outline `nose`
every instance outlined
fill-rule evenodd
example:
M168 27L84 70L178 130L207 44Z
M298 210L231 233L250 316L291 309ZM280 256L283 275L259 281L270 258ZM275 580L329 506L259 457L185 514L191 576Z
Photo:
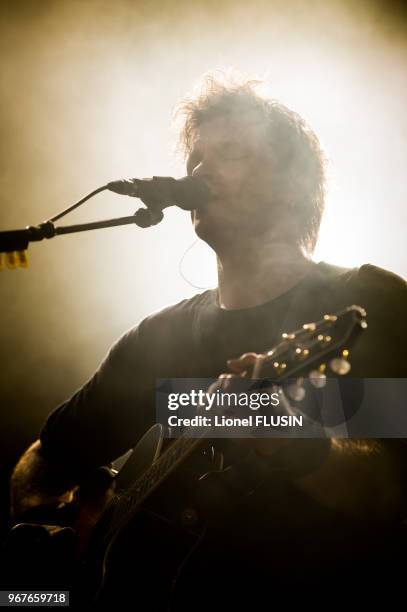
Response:
M216 182L217 174L217 170L214 161L209 161L207 157L203 158L205 159L200 160L198 164L193 168L191 172L192 176L202 178L210 184Z

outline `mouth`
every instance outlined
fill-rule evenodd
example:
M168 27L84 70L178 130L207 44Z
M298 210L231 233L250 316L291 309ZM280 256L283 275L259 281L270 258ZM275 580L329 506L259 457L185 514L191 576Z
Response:
M204 184L209 191L209 196L208 201L219 199L219 190L216 185L205 179L201 179Z

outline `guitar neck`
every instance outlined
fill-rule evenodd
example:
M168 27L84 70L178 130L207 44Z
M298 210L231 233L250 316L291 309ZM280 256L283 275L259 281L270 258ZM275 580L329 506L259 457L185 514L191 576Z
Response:
M347 359L349 355L348 347L352 344L360 332L367 327L366 313L362 307L353 305L333 314L327 314L319 321L305 324L299 329L291 333L282 334L283 341L265 353L258 354L250 353L242 355L242 360L251 355L255 357L254 362L242 375L250 379L257 378L268 378L276 384L282 385L291 376L299 377L312 374L319 387L321 380L326 378L324 360L329 358L331 371L339 376L345 374L351 369ZM107 526L106 536L110 538L130 520L143 501L200 445L208 441L208 434L201 428L189 428L188 437L184 434L173 442L165 452L124 492L114 495L102 515L97 525ZM224 376L222 374L217 380L222 385ZM341 350L339 358L332 358ZM227 374L226 379L233 375Z
M118 530L126 524L133 516L140 506L165 479L195 450L205 443L207 439L201 428L190 428L188 438L185 434L175 440L145 472L124 493L120 493L113 496L99 520L96 526L98 532L103 531L103 538L110 540Z

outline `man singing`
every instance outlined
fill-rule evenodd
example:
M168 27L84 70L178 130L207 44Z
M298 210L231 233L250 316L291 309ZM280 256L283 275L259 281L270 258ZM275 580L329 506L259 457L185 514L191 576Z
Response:
M325 190L325 159L316 135L300 116L274 99L265 99L256 93L254 82L229 82L207 77L198 96L184 100L177 111L183 122L180 137L188 174L205 180L213 194L207 206L191 212L195 233L217 253L218 288L204 292L149 316L122 336L113 346L104 361L86 384L48 416L37 440L21 458L12 475L12 513L17 522L33 507L59 500L62 494L87 478L98 467L107 464L133 446L155 420L155 379L160 378L215 378L227 370L227 361L246 353L261 353L279 342L282 334L354 303L366 308L369 325L352 352L352 377L405 377L407 292L405 282L394 274L369 264L351 270L311 261L323 213ZM323 592L336 598L339 591L375 589L396 579L394 572L406 509L405 475L407 450L401 440L309 440L295 440L278 449L272 439L256 443L252 470L255 475L258 463L270 470L270 478L226 511L205 540L194 550L180 572L172 596L172 609L222 609L220 605L248 601L256 611L266 595L271 605L277 590L292 598L297 589L305 597ZM239 472L239 441L233 442L225 461ZM248 366L246 360L232 362L235 373Z

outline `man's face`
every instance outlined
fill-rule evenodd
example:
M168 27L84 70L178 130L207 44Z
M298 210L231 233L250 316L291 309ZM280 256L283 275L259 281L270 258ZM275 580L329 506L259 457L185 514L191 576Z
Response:
M266 141L264 124L247 114L236 116L221 116L206 121L198 128L192 149L187 161L187 175L199 176L207 182L214 196L205 208L192 211L192 219L197 235L216 248L220 242L236 238L253 236L265 229L265 225L269 225L273 215L270 146Z

